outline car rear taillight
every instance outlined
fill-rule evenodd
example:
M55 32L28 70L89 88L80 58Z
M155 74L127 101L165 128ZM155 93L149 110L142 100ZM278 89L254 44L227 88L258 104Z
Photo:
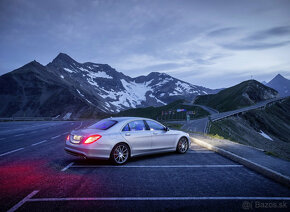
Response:
M66 139L68 142L70 139L70 135L68 135Z
M84 144L90 144L95 142L101 138L103 136L99 135L93 135L91 136L90 136L86 138L85 137Z

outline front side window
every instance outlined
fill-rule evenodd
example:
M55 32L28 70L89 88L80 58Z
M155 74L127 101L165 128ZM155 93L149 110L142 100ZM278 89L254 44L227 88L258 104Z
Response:
M147 123L150 128L150 130L164 130L165 129L163 125L162 127L162 125L155 122L154 121L146 120Z
M137 121L133 121L129 123L129 127L131 131L141 131L146 130L146 128L145 124L143 120L135 120Z
M106 120L102 120L88 127L88 128L93 129L106 130L110 128L116 124L118 122L114 120L110 120L104 119Z

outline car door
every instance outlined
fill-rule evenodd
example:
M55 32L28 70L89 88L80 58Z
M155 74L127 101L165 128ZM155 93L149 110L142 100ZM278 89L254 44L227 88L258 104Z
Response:
M146 122L149 127L152 134L152 146L153 150L164 150L169 149L174 147L175 143L175 139L173 135L171 135L170 131L166 131L164 126L154 121L148 120L146 120Z
M131 146L131 154L134 155L147 153L151 151L152 149L152 133L146 126L144 121L142 120L136 120L128 123L123 129L121 133L122 135Z

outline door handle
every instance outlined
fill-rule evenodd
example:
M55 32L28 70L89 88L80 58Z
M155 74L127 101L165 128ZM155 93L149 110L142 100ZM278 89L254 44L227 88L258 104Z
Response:
M157 132L153 132L153 135L157 135L159 133Z
M125 133L125 136L130 136L130 133Z

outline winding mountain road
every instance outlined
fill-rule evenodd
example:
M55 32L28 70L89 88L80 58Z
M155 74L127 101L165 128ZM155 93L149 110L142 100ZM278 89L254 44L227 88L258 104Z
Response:
M247 107L241 108L236 110L218 113L217 111L208 107L206 107L207 111L211 111L211 115L205 118L188 121L189 122L183 121L179 123L184 124L181 129L194 132L198 132L207 133L208 128L209 120L213 121L217 121L228 117L231 116L239 114L252 110L265 107L270 104L284 99L287 97L278 97L280 98L275 98L259 102L257 104Z

